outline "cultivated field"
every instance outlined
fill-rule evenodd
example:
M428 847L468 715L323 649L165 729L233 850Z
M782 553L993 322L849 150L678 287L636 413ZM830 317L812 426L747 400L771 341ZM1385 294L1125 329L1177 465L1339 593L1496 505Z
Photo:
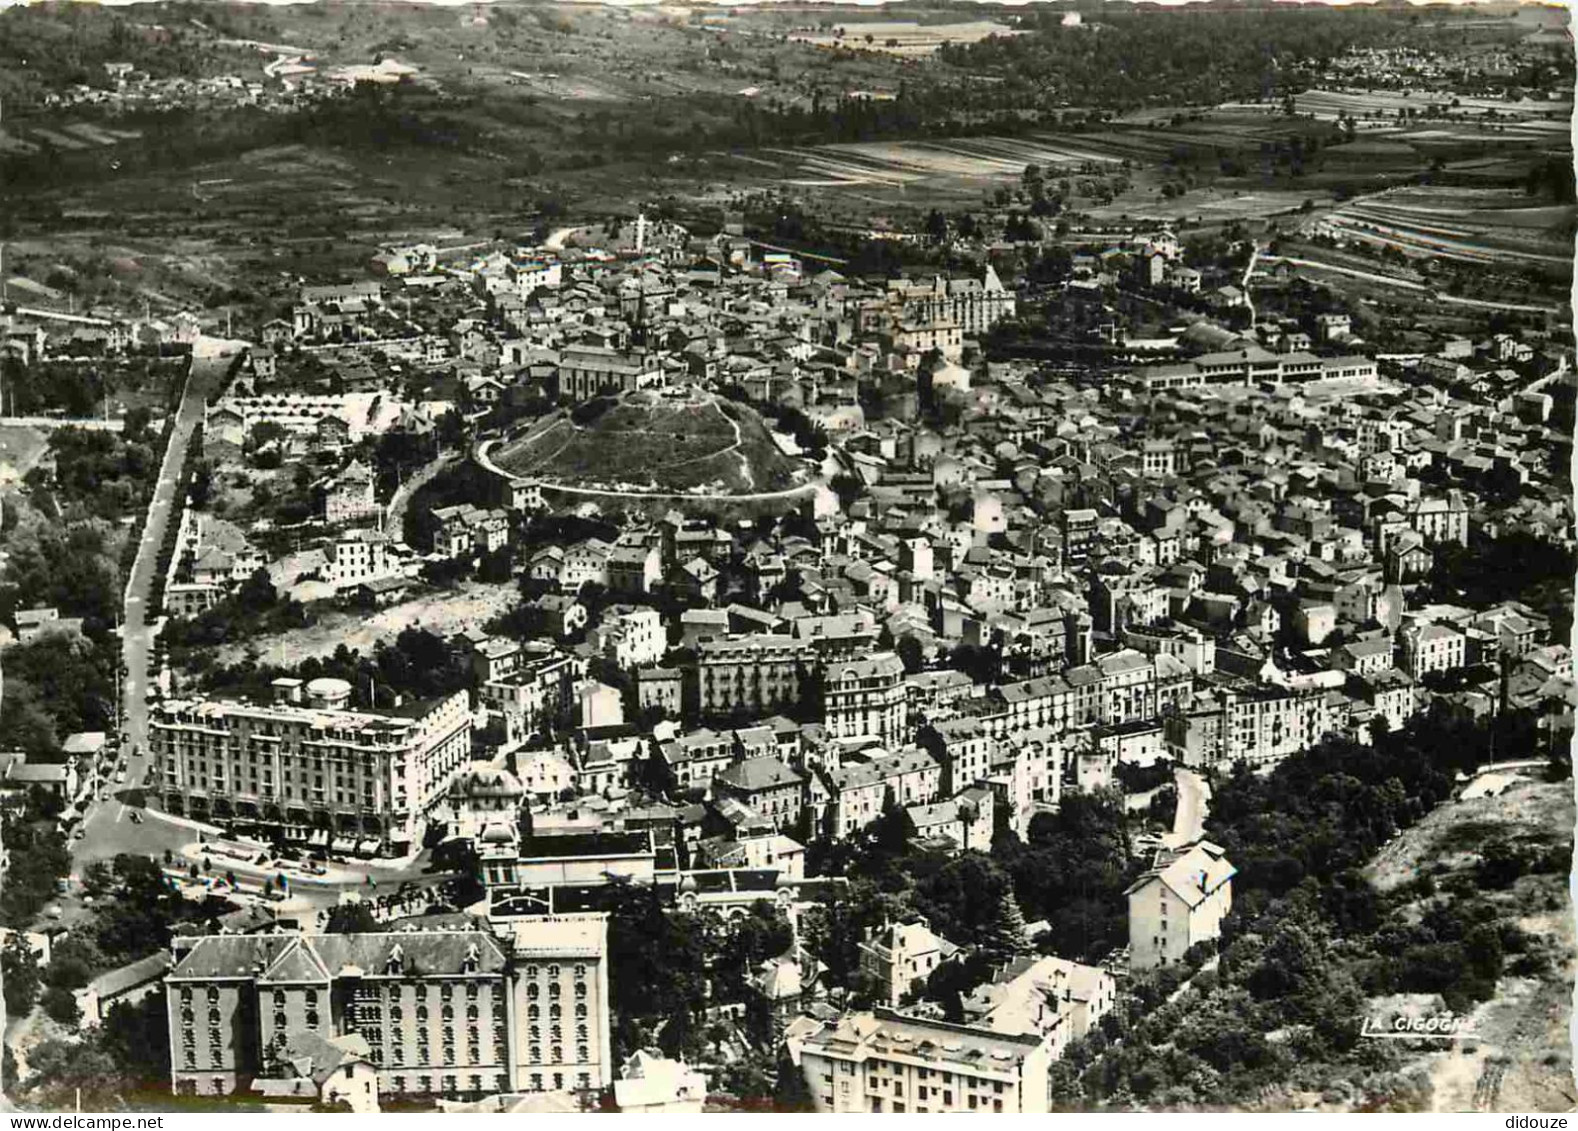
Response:
M1367 119L1398 119L1399 114L1424 114L1433 103L1457 118L1481 118L1492 113L1498 125L1517 126L1533 123L1567 123L1572 112L1572 102L1522 100L1515 102L1500 99L1445 95L1433 95L1429 92L1326 90L1302 92L1294 98L1297 113L1312 114L1322 120L1336 121L1341 114L1363 122Z
M907 186L965 178L979 179L1021 176L1026 165L1038 164L1051 169L1094 162L1113 165L1119 159L1072 139L1037 136L1025 138L975 138L920 142L875 142L828 145L797 149L774 149L766 152L784 162L784 184L798 187Z
M1375 248L1393 248L1412 256L1430 256L1473 263L1521 263L1570 272L1572 253L1572 226L1578 210L1561 206L1527 207L1527 198L1505 190L1431 186L1399 188L1352 201L1310 226L1324 235Z

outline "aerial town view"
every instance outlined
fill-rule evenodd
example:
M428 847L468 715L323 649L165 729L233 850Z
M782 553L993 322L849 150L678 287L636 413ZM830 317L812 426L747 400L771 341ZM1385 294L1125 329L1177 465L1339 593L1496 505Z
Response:
M387 3L41 2L0 8L0 1107L17 1112L534 1113L1567 1112L1578 1106L1572 1066L1574 591L1573 46L1566 9L1535 4L981 3Z

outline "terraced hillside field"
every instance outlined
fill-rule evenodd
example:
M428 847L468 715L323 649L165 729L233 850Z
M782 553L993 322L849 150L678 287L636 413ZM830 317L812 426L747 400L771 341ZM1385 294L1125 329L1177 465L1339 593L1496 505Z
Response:
M539 422L530 432L492 452L493 462L508 472L563 486L631 491L665 491L726 494L745 494L779 490L792 484L794 465L777 451L761 418L747 407L694 391L681 395L647 391L624 395L594 419L577 421L572 411L560 411Z
M1506 190L1417 185L1358 199L1324 217L1319 224L1324 235L1377 248L1394 248L1410 256L1429 256L1474 263L1520 263L1547 268L1565 275L1571 264L1574 209L1567 206L1530 206L1527 196Z

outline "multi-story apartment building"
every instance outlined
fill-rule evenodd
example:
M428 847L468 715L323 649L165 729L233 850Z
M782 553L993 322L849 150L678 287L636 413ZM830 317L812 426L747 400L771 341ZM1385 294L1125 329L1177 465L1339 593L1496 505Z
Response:
M1130 624L1123 628L1121 637L1125 646L1150 655L1165 654L1177 660L1195 675L1207 675L1216 670L1216 639L1192 627L1167 624L1138 626Z
M1348 642L1334 649L1332 653L1332 667L1358 676L1366 677L1393 669L1394 663L1394 644L1391 637L1383 635L1368 639Z
M608 578L607 567L609 558L613 551L613 545L593 537L564 550L558 576L561 592L576 593L587 583L605 584Z
M997 972L996 976L964 997L961 1004L966 1022L998 1032L1037 1034L1047 1038L1053 1060L1060 1060L1070 1041L1085 1037L1111 1010L1116 1000L1116 981L1109 971L1055 956L1022 956Z
M1178 963L1194 944L1219 938L1221 921L1232 908L1231 880L1236 871L1221 848L1203 840L1180 853L1169 850L1159 852L1153 867L1128 888L1131 969L1141 971Z
M944 772L940 761L926 750L916 747L909 747L869 759L882 776L889 797L898 806L933 802L944 795Z
M1223 759L1229 767L1241 761L1254 765L1269 763L1315 745L1332 729L1331 711L1325 693L1318 690L1295 690L1273 687L1259 687L1228 697L1222 728Z
M577 688L586 674L587 662L575 655L548 649L528 655L523 653L512 669L483 683L478 692L480 704L488 711L501 717L505 725L506 739L512 742L522 740L570 710L577 701Z
M1033 729L1016 733L1000 744L993 758L992 781L1007 772L1015 781L1015 787L1005 799L1027 828L1033 805L1057 806L1061 798L1064 774L1071 760L1060 735L1049 729Z
M870 763L853 762L833 768L820 769L814 776L810 789L812 806L821 815L814 831L819 835L837 840L852 836L882 816L887 795L887 786L878 767Z
M800 822L804 801L804 778L773 755L747 759L731 764L713 779L713 789L717 795L735 798L772 823L778 831L794 827Z
M1131 627L1151 625L1165 619L1169 610L1169 589L1142 574L1134 573L1105 574L1099 573L1092 579L1090 597L1093 625L1099 631L1116 636Z
M897 1007L918 981L924 982L935 970L959 951L958 946L934 932L923 917L906 923L889 923L869 932L867 937L859 946L861 971L875 984L874 999L890 1007Z
M437 525L433 533L433 550L446 557L458 558L473 554L490 554L508 545L509 521L507 512L501 508L485 509L467 503L433 510L432 515Z
M723 714L738 711L764 712L800 700L815 655L811 645L792 636L776 634L751 634L707 641L698 646L695 675L697 690L696 701L702 714Z
M1022 730L1047 727L1060 731L1103 723L1116 724L1153 718L1186 700L1192 686L1192 675L1183 661L1162 652L1152 656L1128 648L1098 658L1094 663L1068 669L1060 675L1037 678L995 687L975 712L986 732L1002 737Z
M1167 707L1181 700L1192 686L1192 677L1187 667L1179 659L1164 653L1149 657L1133 649L1125 649L1099 658L1094 665L1098 670L1103 701L1099 707L1099 722L1117 724L1154 718Z
M1469 539L1469 509L1461 491L1453 489L1444 497L1422 499L1411 505L1407 513L1408 525L1432 544L1452 542L1467 546Z
M895 653L881 653L862 659L847 660L832 664L825 669L823 680L824 725L832 738L872 737L892 746L907 738L908 704L903 664Z
M347 532L328 545L323 578L338 589L349 588L366 582L404 575L401 558L392 539L382 532L373 530L353 530Z
M991 774L997 742L976 717L963 716L932 724L921 732L918 741L936 757L943 767L946 791L952 794L986 779Z
M966 337L984 333L1004 317L1012 317L1016 309L1015 294L1004 286L994 269L989 266L981 279L935 277L929 281L889 283L888 308L897 307L899 318L907 322L920 324L953 323Z
M280 1056L294 1034L359 1035L366 1039L381 1095L413 1099L472 1098L505 1092L601 1088L611 1081L605 918L601 915L564 915L512 921L500 936L480 930L410 931L370 934L205 936L176 939L174 966L167 978L172 1088L177 1095L223 1095L245 1090L252 1080L282 1072Z
M1417 693L1415 683L1404 673L1396 669L1390 669L1351 680L1356 697L1371 705L1377 714L1385 718L1390 730L1400 730L1417 711Z
M636 673L638 706L643 711L655 708L670 718L676 718L682 713L683 695L683 672L678 668L649 667Z
M1163 741L1170 754L1190 767L1230 766L1241 761L1258 767L1314 745L1335 729L1331 703L1325 691L1264 686L1235 690L1222 690L1170 713L1163 719Z
M621 668L632 668L659 661L667 650L667 636L661 614L654 608L616 604L605 610L600 624L587 634L588 642Z
M630 545L617 545L609 555L606 566L608 588L613 592L624 594L643 594L651 592L658 584L662 575L660 545L653 543Z
M872 1011L849 1014L798 1040L801 1066L816 1112L931 1113L1045 1113L1048 1109L1048 1071L1051 1059L1047 1041L1039 1036L995 1033L985 1029L908 1017L880 1007Z
M1174 441L1166 439L1151 439L1143 441L1139 448L1141 472L1146 478L1160 478L1173 476L1178 469L1180 453L1177 445Z
M1090 546L1095 537L1098 523L1098 514L1094 509L1081 508L1064 511L1061 517L1063 562L1076 566L1083 565L1088 558Z
M955 708L959 701L968 699L978 690L968 674L950 669L917 672L906 677L905 685L912 715L923 713L946 712Z
M1466 662L1467 637L1464 633L1447 624L1409 625L1400 632L1399 639L1403 670L1415 681L1433 671L1445 671L1464 666Z
M944 851L989 851L992 840L997 800L994 790L988 787L973 787L948 800L910 806L905 809L905 818L912 835L919 841L928 841L935 845L945 846Z
M710 783L714 776L735 761L735 745L732 733L700 728L659 744L658 752L678 788L685 789Z
M222 700L170 700L155 706L150 718L149 741L153 767L148 790L171 813L195 818L252 822L296 832L303 840L316 828L349 839L371 839L385 846L409 844L424 813L441 798L453 778L470 761L472 717L466 692L386 711L344 709L350 688L339 680L316 680L307 686L308 703L290 700L264 705ZM297 681L287 681L282 694L300 696Z

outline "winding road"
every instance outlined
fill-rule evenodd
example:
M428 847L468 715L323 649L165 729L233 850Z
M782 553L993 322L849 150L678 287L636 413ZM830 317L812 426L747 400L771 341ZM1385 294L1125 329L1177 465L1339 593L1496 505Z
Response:
M630 498L709 502L754 502L782 500L810 495L817 487L820 481L814 480L777 491L746 493L720 493L653 492L569 486L545 480L538 481L542 489L593 498ZM494 464L487 452L497 441L487 439L473 449L473 455L477 463L488 471L508 479L517 478Z

